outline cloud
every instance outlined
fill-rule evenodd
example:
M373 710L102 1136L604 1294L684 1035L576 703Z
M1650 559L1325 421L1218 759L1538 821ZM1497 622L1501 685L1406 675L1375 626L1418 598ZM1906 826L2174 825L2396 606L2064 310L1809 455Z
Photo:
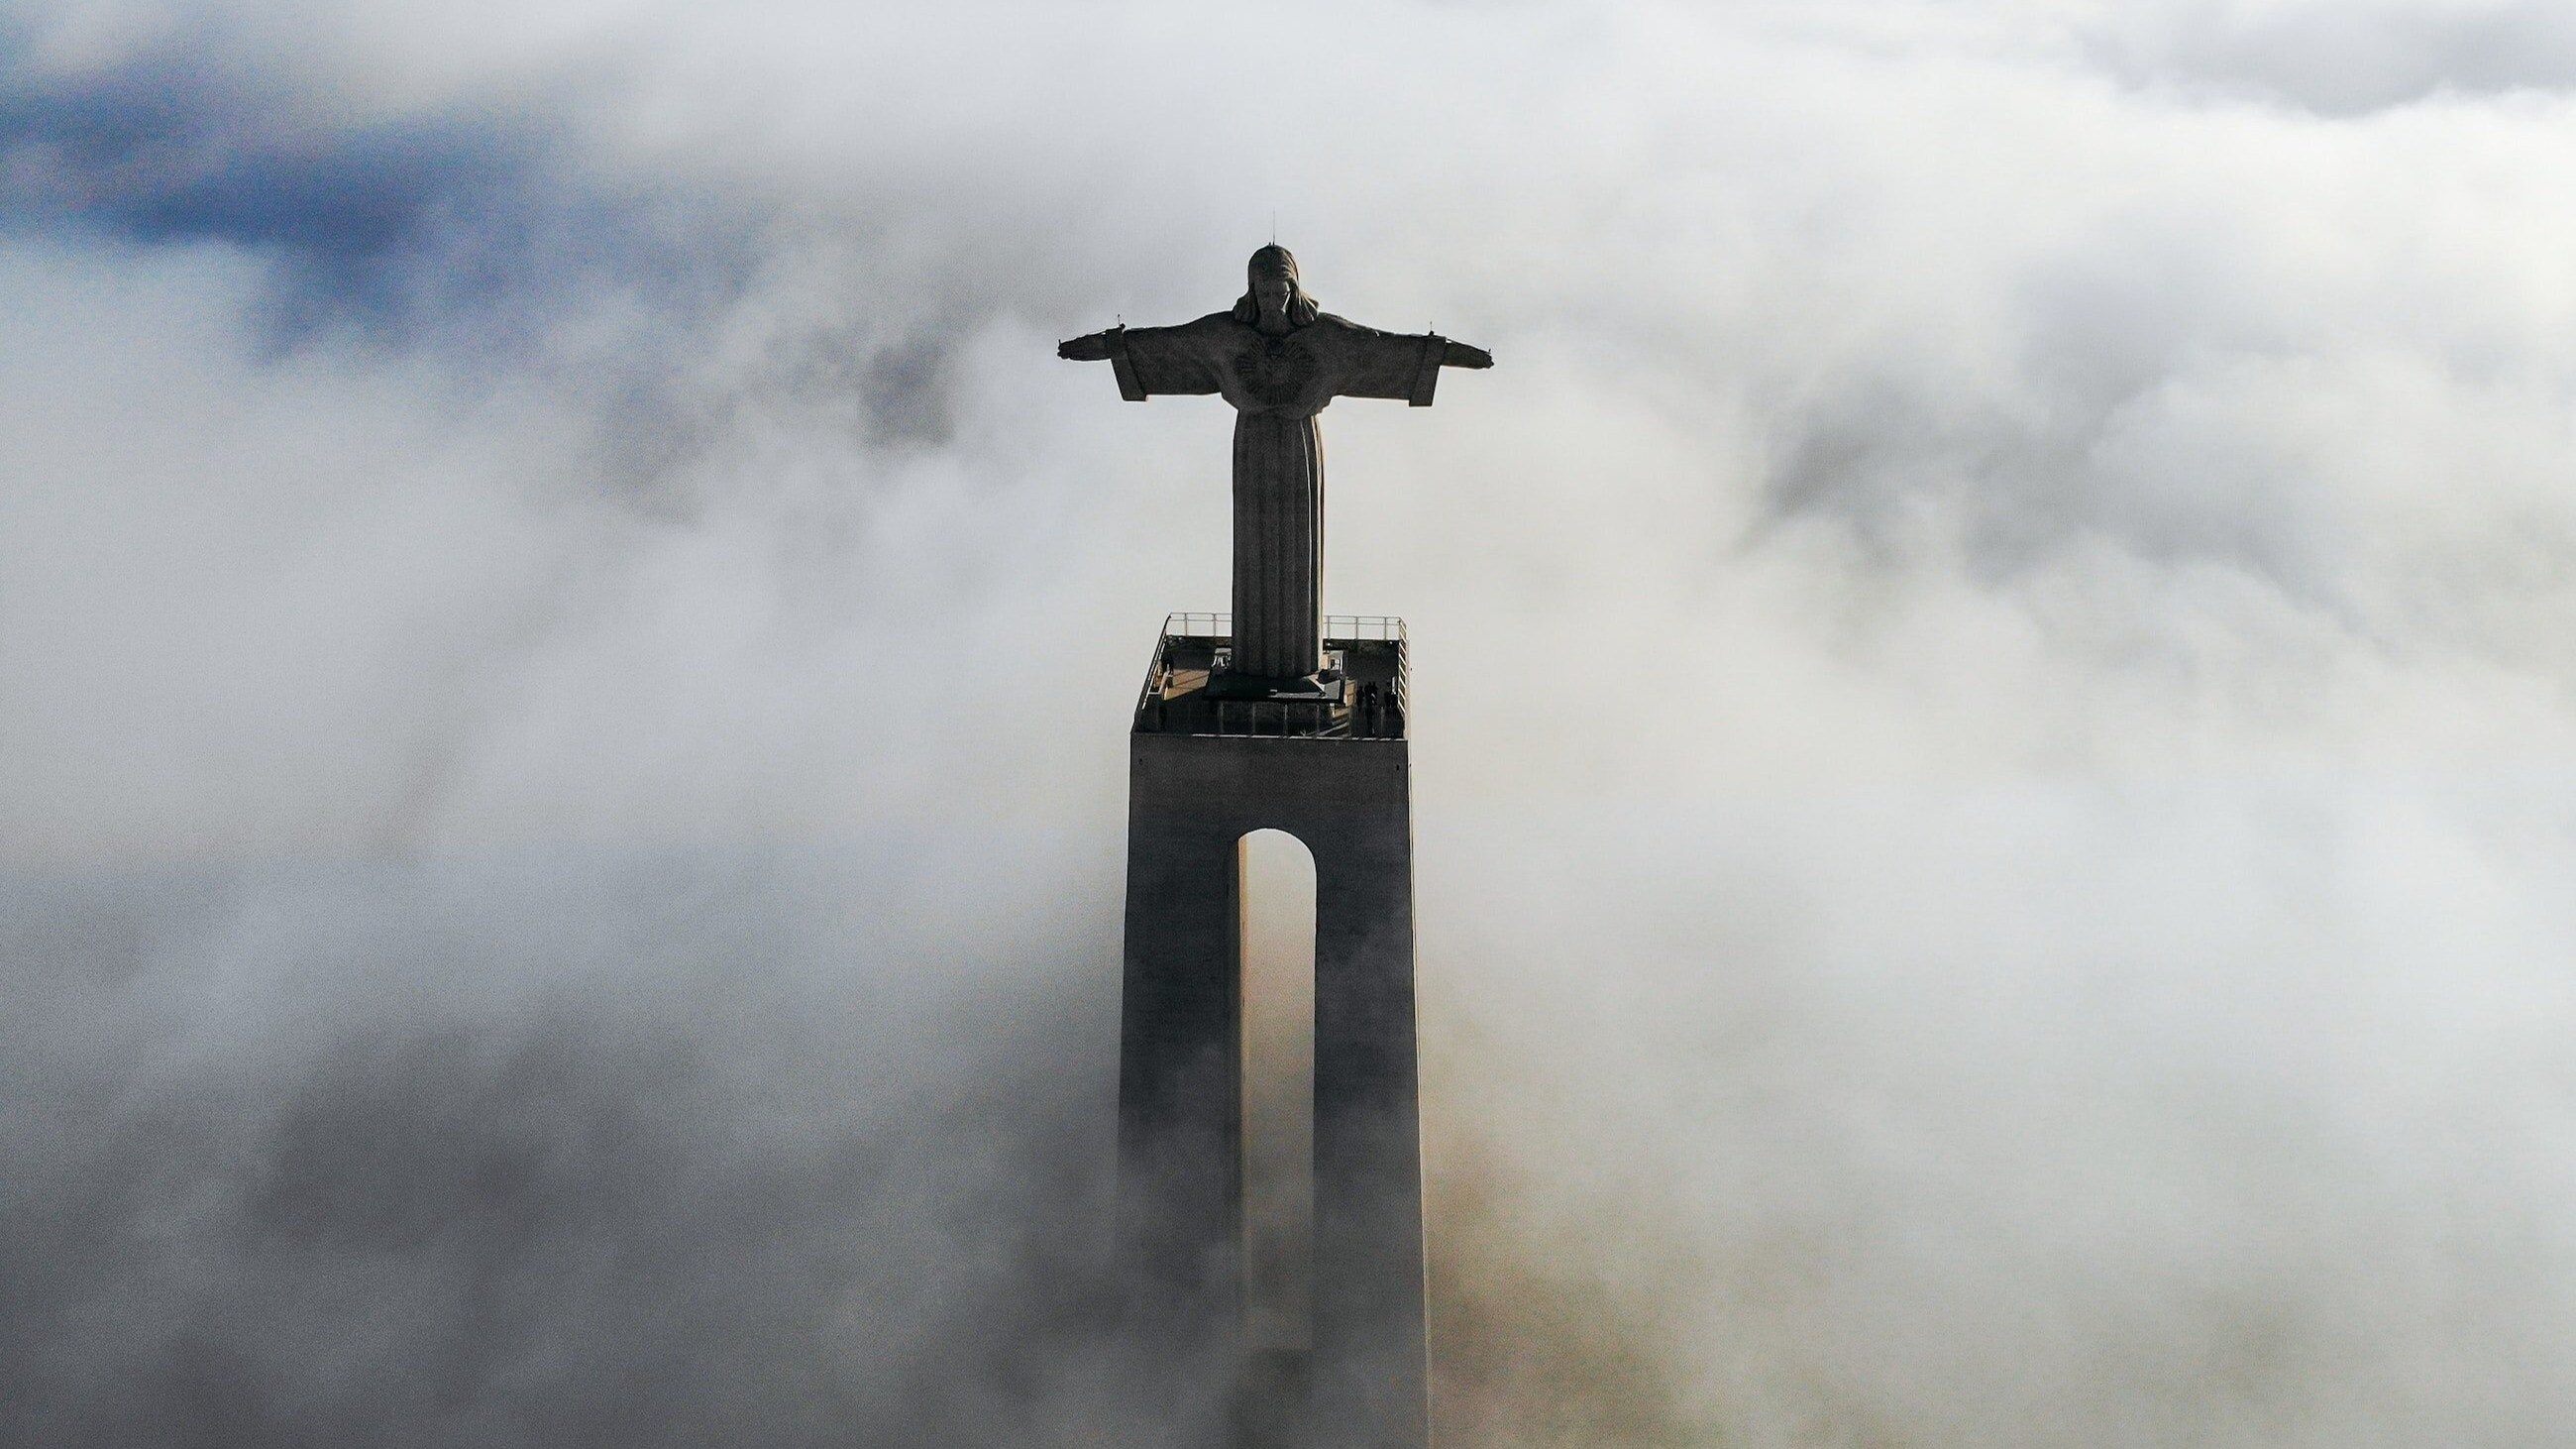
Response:
M1122 725L1151 621L1224 590L1223 410L1182 400L1129 409L1052 338L1223 306L1273 213L1328 308L1493 347L1432 409L1333 408L1332 607L1408 614L1415 641L1440 1414L1480 1443L2297 1443L2566 1437L2565 1074L2571 584L2568 107L2537 10L1878 5L1322 7L1291 23L1164 4L1057 7L21 7L0 131L0 802L10 1089L0 1287L7 1433L43 1442L997 1442L1112 1422L1121 1368L1091 1300L1107 1129Z
M549 312L605 290L679 311L729 293L737 282L736 237L709 210L656 192L647 178L588 170L566 152L560 126L471 96L376 112L346 103L326 81L276 57L263 63L220 27L201 23L139 49L73 68L45 64L38 45L13 46L0 82L0 224L15 234L169 247L237 248L266 262L266 325L282 339L332 327L412 346L433 330L449 345L525 352Z
M2146 11L2105 12L2079 28L2089 51L2115 71L2144 83L2208 88L2283 103L2325 115L2353 115L2445 96L2564 90L2576 82L2576 26L2555 6L2510 3L2329 5L2268 0L2264 3L2213 3L2165 6Z
M966 932L912 939L900 923L918 894L947 880L880 853L445 858L441 862L13 878L7 888L10 957L45 988L11 1014L7 1362L10 1437L45 1443L683 1443L741 1435L776 1443L919 1443L1007 1437L1084 1412L1092 1225L1102 1206L1101 1082L1078 1069L1084 1040L1106 1024L1097 994L990 959ZM1106 918L1058 924L1063 949L1096 957ZM997 887L1032 885L982 838L979 863Z

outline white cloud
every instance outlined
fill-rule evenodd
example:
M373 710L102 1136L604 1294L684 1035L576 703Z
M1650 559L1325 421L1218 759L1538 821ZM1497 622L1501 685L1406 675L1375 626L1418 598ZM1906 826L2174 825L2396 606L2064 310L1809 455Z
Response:
M765 1020L692 1027L770 930L866 958L863 980L949 980L949 1003L1100 1001L1125 704L1161 612L1222 604L1224 410L1182 399L1131 409L1051 338L1222 307L1273 213L1328 308L1490 345L1501 365L1444 382L1439 408L1334 407L1331 607L1410 615L1417 643L1426 983L1437 1055L1446 1408L1484 1442L1997 1443L2321 1444L2562 1439L2576 1297L2565 1233L2568 892L2576 502L2565 486L2576 395L2576 122L2534 7L1448 5L1251 12L1172 6L26 9L56 76L205 20L250 70L334 95L339 126L431 115L545 136L576 240L597 208L673 244L579 261L514 305L522 339L325 327L282 348L258 326L275 274L255 246L86 241L77 219L0 247L0 848L25 871L361 853L765 852L852 841L866 864L802 872L632 969L652 1030L737 1052ZM349 960L447 929L410 988L490 1041L534 1040L513 972L559 978L666 876L508 899L513 955L468 929L480 885L359 911ZM896 1013L781 1050L690 1109L749 1133L768 1094L916 1019ZM395 1015L372 966L272 1054L302 1064ZM187 919L144 978L183 993L233 981L218 908ZM910 847L959 868L886 906L835 903ZM784 1016L836 1000L828 968L750 974ZM433 299L509 245L407 251ZM296 1000L293 974L241 985L245 1051ZM1109 1045L1066 1028L1029 1058L1091 1082ZM63 1009L101 1035L123 998L102 986ZM886 1193L942 1201L934 1152ZM977 841L1016 841L1021 866L976 879ZM870 1078L849 1110L900 1117Z

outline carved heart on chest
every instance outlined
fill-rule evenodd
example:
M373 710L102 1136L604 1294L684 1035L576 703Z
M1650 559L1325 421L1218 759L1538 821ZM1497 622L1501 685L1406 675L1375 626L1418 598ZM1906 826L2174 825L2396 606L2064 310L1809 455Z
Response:
M1234 373L1248 394L1263 403L1281 406L1299 401L1318 368L1314 356L1288 339L1266 339L1241 351L1234 360Z

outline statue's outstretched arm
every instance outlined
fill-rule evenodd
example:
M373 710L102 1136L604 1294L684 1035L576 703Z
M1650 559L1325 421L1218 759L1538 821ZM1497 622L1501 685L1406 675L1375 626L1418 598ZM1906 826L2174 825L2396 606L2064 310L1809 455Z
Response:
M1444 339L1445 348L1441 361L1441 366L1475 369L1490 368L1494 363L1490 353L1483 349L1451 339Z
M1150 396L1172 394L1217 394L1219 381L1199 338L1205 318L1199 322L1172 327L1119 327L1058 343L1058 356L1067 360L1112 362L1122 397L1141 402Z

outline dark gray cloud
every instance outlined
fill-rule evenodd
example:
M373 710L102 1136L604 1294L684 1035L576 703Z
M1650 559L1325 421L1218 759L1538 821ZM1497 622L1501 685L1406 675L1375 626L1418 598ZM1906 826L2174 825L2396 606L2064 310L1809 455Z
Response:
M922 881L879 857L682 854L590 862L551 856L429 866L353 865L8 880L0 956L13 962L9 1092L2 1438L25 1444L417 1444L948 1443L1019 1438L1095 1410L1106 1388L1099 1233L1107 1136L1099 992L1068 990L1088 973L971 954L1012 943L908 940L887 926ZM1074 923L1043 948L1098 960L1104 923Z

